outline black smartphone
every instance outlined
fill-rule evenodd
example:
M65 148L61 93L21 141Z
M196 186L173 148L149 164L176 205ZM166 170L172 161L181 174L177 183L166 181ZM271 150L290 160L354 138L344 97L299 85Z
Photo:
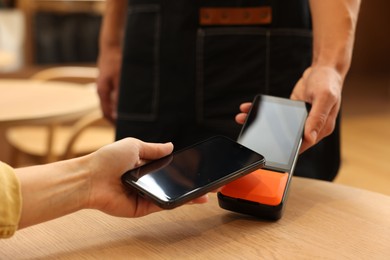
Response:
M251 149L260 153L266 158L266 163L265 168L281 172L292 172L294 168L301 143L304 127L308 112L306 102L292 100L268 95L257 95L253 100L251 109L242 128L237 141L241 144Z
M217 189L229 182L264 166L265 160L262 155L240 144L233 140L223 136L215 136L175 152L167 156L151 162L137 168L131 170L122 175L122 181L124 185L132 189L136 189L141 195L148 198L163 209L171 209L186 203L209 192Z
M254 99L252 103L251 109L248 114L239 136L237 142L265 156L266 162L264 167L224 186L218 193L219 205L223 208L228 210L251 215L262 218L276 220L281 217L284 209L290 184L294 171L295 165L297 161L307 115L309 107L304 102L266 95L257 95Z

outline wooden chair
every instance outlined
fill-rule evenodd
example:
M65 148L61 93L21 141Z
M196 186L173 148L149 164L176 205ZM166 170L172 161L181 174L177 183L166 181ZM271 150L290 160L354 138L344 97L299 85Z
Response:
M69 124L63 125L49 124L51 125L34 125L16 126L8 128L5 133L7 142L11 145L10 164L15 167L20 166L21 162L21 156L27 156L33 159L39 163L47 163L63 159L67 159L87 154L96 150L101 147L114 141L114 127L107 121L103 117L100 109L98 109ZM90 82L81 84L82 87L95 87L95 80L98 73L98 68L70 66L68 67L56 67L43 70L33 75L31 78L37 80L59 80L76 81L81 80Z
M32 79L49 81L50 80L55 80L76 81L81 81L79 80L90 82L94 82L98 75L98 69L95 67L68 66L67 66L62 66L58 67L54 67L45 69L37 72L30 77Z

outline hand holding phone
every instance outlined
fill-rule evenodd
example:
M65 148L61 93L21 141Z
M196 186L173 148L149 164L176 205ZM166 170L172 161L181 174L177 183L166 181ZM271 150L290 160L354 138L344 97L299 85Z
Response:
M174 208L221 187L226 184L240 177L264 166L265 160L262 155L224 136L215 136L159 159L127 172L122 177L122 181L127 188L136 189L141 195L150 199L161 208L168 209Z

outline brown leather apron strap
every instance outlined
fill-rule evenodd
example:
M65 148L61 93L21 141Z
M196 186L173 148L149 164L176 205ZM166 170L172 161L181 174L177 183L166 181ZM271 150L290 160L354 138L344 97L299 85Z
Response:
M272 8L268 6L261 7L252 7L248 8L244 7L243 8L233 7L221 7L205 7L200 9L199 21L200 25L259 25L270 24L272 21Z

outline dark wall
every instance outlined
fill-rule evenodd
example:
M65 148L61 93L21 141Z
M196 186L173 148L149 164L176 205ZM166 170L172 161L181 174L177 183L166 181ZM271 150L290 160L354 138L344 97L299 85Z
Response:
M101 16L81 13L69 14L50 13L38 12L34 18L35 20L34 36L35 40L35 64L42 64L75 63L84 63L95 62L98 54L98 38L101 21Z

